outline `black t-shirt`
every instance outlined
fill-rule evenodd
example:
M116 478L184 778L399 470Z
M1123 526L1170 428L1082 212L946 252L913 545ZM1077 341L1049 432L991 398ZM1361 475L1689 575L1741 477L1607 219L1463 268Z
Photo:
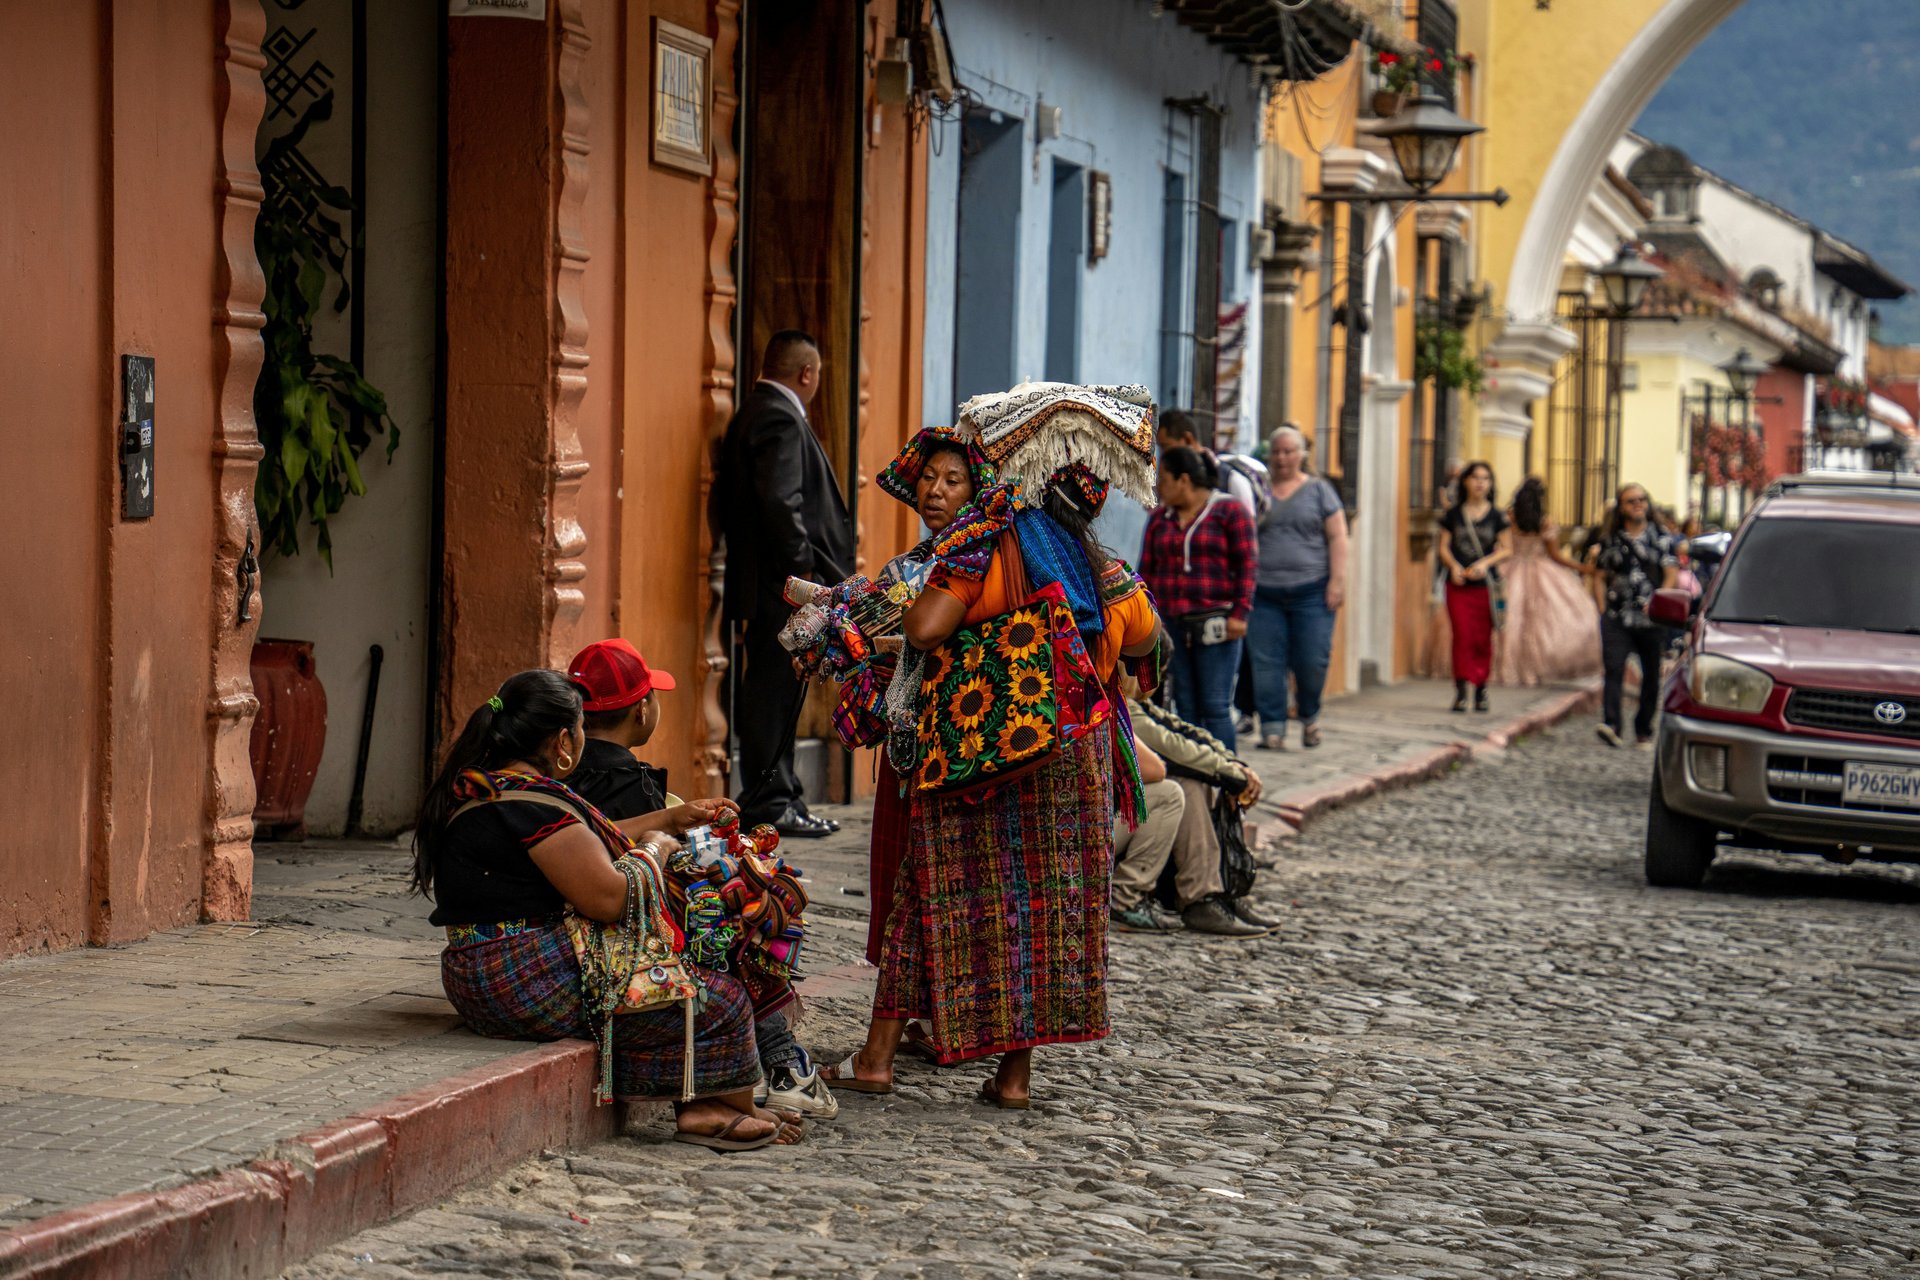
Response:
M666 806L667 772L636 759L628 749L606 740L587 738L580 762L564 781L568 787L589 801L607 817L616 821L660 810Z
M447 828L433 882L436 907L429 920L436 925L481 924L554 915L564 910L566 902L532 860L526 850L571 825L578 825L578 819L550 805L518 800L505 800L482 804L454 818Z
M1463 506L1451 507L1442 516L1438 524L1450 535L1449 548L1456 562L1464 569L1495 551L1498 537L1510 524L1504 513L1490 504L1486 514L1477 521L1468 521ZM1470 580L1470 585L1481 585L1485 580ZM1493 576L1499 576L1496 567Z

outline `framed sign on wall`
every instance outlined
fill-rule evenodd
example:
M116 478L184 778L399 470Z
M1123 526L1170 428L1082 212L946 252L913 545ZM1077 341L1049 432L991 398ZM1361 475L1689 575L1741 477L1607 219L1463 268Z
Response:
M712 41L699 33L655 17L653 27L652 144L651 157L654 163L704 175L711 174Z
M1107 256L1110 247L1111 225L1111 194L1110 175L1103 171L1090 171L1088 193L1089 233L1087 243L1087 260L1094 264Z

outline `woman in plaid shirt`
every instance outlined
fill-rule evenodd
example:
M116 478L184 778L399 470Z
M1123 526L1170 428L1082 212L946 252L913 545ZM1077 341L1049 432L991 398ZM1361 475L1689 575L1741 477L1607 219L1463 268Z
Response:
M1182 447L1163 452L1156 487L1162 503L1148 521L1139 573L1153 593L1172 643L1172 689L1180 716L1205 728L1232 749L1235 744L1234 685L1254 596L1257 553L1255 526L1246 508L1218 489L1217 464L1198 450Z

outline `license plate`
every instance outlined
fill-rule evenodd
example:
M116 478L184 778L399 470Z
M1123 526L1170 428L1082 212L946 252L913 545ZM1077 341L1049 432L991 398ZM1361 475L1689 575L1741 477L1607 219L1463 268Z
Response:
M1920 809L1920 768L1849 762L1845 766L1843 802L1864 803Z

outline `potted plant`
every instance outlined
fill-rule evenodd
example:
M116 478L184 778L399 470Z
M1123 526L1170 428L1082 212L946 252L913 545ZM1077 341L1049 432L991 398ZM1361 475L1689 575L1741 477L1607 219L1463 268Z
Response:
M1404 55L1391 50L1374 50L1369 64L1374 76L1375 87L1372 102L1375 115L1385 118L1398 113L1419 91L1423 83L1435 86L1450 84L1464 63L1451 49L1438 50L1428 47L1417 56Z
M266 282L263 367L255 390L255 418L263 452L256 476L255 499L263 548L284 555L299 555L304 527L314 527L316 550L332 571L332 545L328 522L349 497L367 492L358 461L378 432L386 433L389 460L400 438L383 396L350 360L315 350L313 328L329 288L336 290L330 307L342 312L351 300L344 273L351 247L341 218L354 208L350 193L321 181L294 152L313 125L331 117L332 97L324 94L285 135L270 141L260 166L265 197L255 227L256 253ZM256 784L255 827L299 837L304 834L304 807L319 765L326 729L326 700L309 641L261 638L252 651L252 676L260 707L253 729L250 752Z
M1476 397L1484 390L1485 370L1482 362L1467 352L1465 334L1461 329L1438 319L1423 319L1416 321L1414 371L1416 379L1431 380L1441 388L1465 391Z

